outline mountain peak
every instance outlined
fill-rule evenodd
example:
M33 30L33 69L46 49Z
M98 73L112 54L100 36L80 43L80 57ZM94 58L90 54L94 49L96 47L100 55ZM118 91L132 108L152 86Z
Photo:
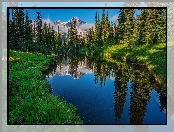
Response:
M76 19L80 19L76 16L72 18Z
M69 22L73 22L75 19L77 26L78 27L83 24L87 24L87 23L83 21L79 18L77 16L73 16L75 17L72 17L71 21L70 19Z
M87 24L87 23L81 20L76 16L73 17L69 20L65 22L63 22L60 20L54 21L54 23L55 27L59 26L59 30L62 34L62 41L66 40L68 35L68 30L71 26L72 25L73 27L74 22L72 21L76 21L77 27L76 26L78 33L78 35L82 35L83 38L86 37L86 32L87 34L88 30L80 28L81 25ZM57 28L56 31L57 33Z
M76 15L74 18L73 16L70 20L70 22L72 22L76 20L77 21L81 21Z

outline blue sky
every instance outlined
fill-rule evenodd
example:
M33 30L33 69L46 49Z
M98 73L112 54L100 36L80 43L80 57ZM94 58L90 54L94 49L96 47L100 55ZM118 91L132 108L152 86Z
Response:
M96 11L99 12L100 16L100 20L102 15L103 10L101 9L27 9L27 10L29 14L29 18L32 20L34 20L35 19L37 15L36 12L39 11L41 12L42 18L43 19L47 19L49 17L51 21L55 21L60 20L63 22L66 22L71 19L71 18L76 16L85 22L90 23L95 23L95 17ZM107 9L104 11L108 11L109 20L112 20L114 22L118 21L116 19L119 14L119 9ZM138 11L136 11L136 14L140 12Z
M107 3L107 6L114 7L123 7L124 2L19 2L18 3L20 7L22 3L23 8L24 7L31 7L35 5L38 7L104 7L106 3ZM54 21L59 19L62 21L67 21L74 16L77 16L84 21L88 23L94 23L94 19L96 10L81 11L73 10L73 11L71 10L69 14L69 11L62 10L60 13L58 11L44 10L46 11L42 11L42 18L44 19L48 18L48 14L50 18L50 19ZM108 10L109 12L109 18L112 18L114 15L119 14L118 10ZM33 20L36 16L32 14L39 10L34 11L31 10L29 13L30 16L28 17ZM3 13L5 9L5 3L7 2L2 2L3 7L2 9ZM141 6L146 6L143 1L142 3L141 1ZM102 10L98 10L101 16L102 13ZM93 20L91 17L91 16L93 16ZM89 17L87 17L88 15Z
M61 20L62 22L66 22L71 19L71 18L76 16L82 20L83 21L88 23L88 25L85 25L85 27L82 26L81 28L87 29L92 27L93 26L94 28L96 10L98 13L99 11L100 18L101 20L102 13L102 9L27 9L29 14L29 18L32 20L34 20L37 16L36 12L40 10L43 22L44 23L45 21L48 25L49 22L52 27L53 25L53 28L57 29L54 24L53 21ZM107 3L107 6L114 7L123 7L124 2L23 2L18 2L18 6L21 6L21 3L23 7L34 7L32 6L36 5L36 7L105 7L105 4ZM108 11L109 20L110 20L117 23L117 18L119 14L119 9L106 9L106 11ZM3 1L2 5L3 5L2 11L4 12L5 3ZM135 16L141 12L137 10L135 13ZM146 6L142 4L141 6ZM49 15L49 20L48 18Z
M41 10L28 9L30 19L33 20L36 18L36 14L33 14L37 11L41 11L42 17L43 19L47 19L49 17L53 21L61 20L62 22L67 21L73 17L73 16L77 16L78 17L82 20L88 23L94 23L95 21L95 15L96 11L98 11L100 15L100 19L101 18L102 10L93 10L95 9L87 10L80 9L78 10L62 10L64 9L58 10ZM115 7L123 7L124 2L18 2L19 6L21 6L21 3L23 7L31 7L35 5L37 6L35 7L104 7L106 3L108 5L106 6ZM109 15L109 19L110 19L119 14L119 10L110 9L109 11L108 9ZM2 9L3 13L5 9L5 3L7 2L2 2L3 7ZM143 1L142 3L141 1L141 6L146 6ZM139 13L138 11L135 13ZM114 20L113 18L112 20Z

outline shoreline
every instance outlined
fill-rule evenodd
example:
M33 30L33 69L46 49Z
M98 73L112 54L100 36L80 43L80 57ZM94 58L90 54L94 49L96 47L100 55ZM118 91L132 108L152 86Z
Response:
M164 70L162 73L158 68L161 68L159 64L164 61L162 59L164 59L162 55L162 51L161 53L159 52L160 55L159 56L155 56L156 61L155 59L154 61L159 65L155 65L155 64L151 58L150 54L146 53L146 51L155 50L159 48L154 47L156 48L152 49L153 45L152 47L149 46L148 48L146 47L141 46L143 47L139 50L140 53L137 52L138 46L132 48L135 48L135 53L132 49L132 51L127 51L127 45L123 44L125 45L116 45L108 46L108 48L107 49L102 51L103 53L103 58L109 61L111 61L115 59L113 58L118 58L122 59L122 60L130 63L134 63L145 68L149 71L149 73L153 75L153 77L155 80L161 87L162 92L164 92L166 96L167 95L166 90L167 92L167 88L166 84L164 77L166 76L166 69L161 69ZM164 45L162 44L158 44L155 46L159 47L162 46L163 49ZM148 59L144 60L145 56ZM139 54L142 52L143 55ZM119 46L117 49L116 46ZM136 52L138 53L136 56ZM144 56L144 57L141 56L145 55ZM161 58L162 61L160 61ZM166 55L165 52L164 54ZM154 59L154 56L152 56L153 57ZM163 73L164 72L165 72L165 74ZM164 65L163 67L165 67Z
M42 54L38 54L21 52L10 51L9 60L9 68L10 72L9 77L9 114L9 124L65 124L81 124L83 123L79 116L76 113L77 108L72 104L68 103L65 99L61 99L57 96L50 95L50 85L44 78L43 70L46 66L48 68L54 65L53 58Z

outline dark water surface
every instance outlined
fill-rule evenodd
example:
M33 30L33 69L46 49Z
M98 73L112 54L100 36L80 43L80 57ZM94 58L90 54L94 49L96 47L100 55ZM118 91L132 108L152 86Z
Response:
M147 70L134 64L129 64L120 60L116 60L115 62L109 62L102 60L99 56L94 57L76 56L67 56L59 55L57 59L57 66L49 70L45 78L50 82L52 89L52 94L54 95L58 94L59 98L64 98L67 102L72 104L77 107L77 113L84 122L84 124L166 124L166 98L163 93L160 92L160 88L153 80Z

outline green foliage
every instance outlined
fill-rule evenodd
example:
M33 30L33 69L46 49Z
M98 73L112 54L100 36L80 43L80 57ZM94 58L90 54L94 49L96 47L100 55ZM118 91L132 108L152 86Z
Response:
M151 45L143 45L137 46L135 45L128 49L128 44L118 45L109 46L109 47L104 49L104 54L106 54L110 57L115 56L119 56L124 57L127 59L125 60L130 60L134 62L138 62L138 63L146 65L151 72L156 76L157 82L159 82L161 84L164 91L166 90L166 44L164 43L159 43L161 44ZM115 59L113 58L112 58L113 60Z
M68 45L68 48L76 52L77 48L76 49L78 40L77 33L77 28L76 19L73 23L73 25L72 23L70 29L68 29L68 37L67 41Z
M140 45L145 44L145 16L146 18L145 10L142 10L141 14L138 16L137 17L135 21L134 28L133 32L132 37L130 40L130 44L135 45Z
M25 42L24 43L25 49L23 50L28 52L29 50L29 52L32 51L33 38L32 29L32 20L29 20L28 13L28 11L26 11L25 27L24 40Z
M126 28L125 21L126 23L126 18L125 9L120 9L120 13L118 17L118 22L117 35L117 39L119 40L117 40L119 44L125 43L124 42L124 36Z
M162 43L166 42L166 10L164 9L141 9L141 14L137 16L136 21L135 19L135 24L132 39L131 37L130 43L133 44L139 45L146 44L155 44Z
M24 13L23 9L13 9L12 12L12 20L9 19L9 48L13 50L28 52L37 52L49 54L62 48L63 47L62 44L61 33L55 33L52 26L52 28L51 28L49 23L48 26L45 22L43 26L42 25L42 21L41 12L35 12L37 13L37 17L35 21L34 19L33 25L32 22L28 16L28 12Z
M62 38L61 34L58 28L58 33L54 32L53 28L50 27L50 23L47 27L46 22L42 28L41 12L37 12L37 17L32 28L31 21L28 17L28 12L24 13L22 9L14 9L12 12L12 20L9 20L9 27L10 31L9 34L9 45L10 49L25 51L40 52L44 53L49 54L56 51L66 51L70 49L76 52L83 46L85 46L93 50L95 46L102 46L115 43L120 44L124 44L126 43L130 45L128 46L135 45L151 44L164 43L166 40L166 9L141 9L141 14L134 18L135 9L120 9L120 13L118 17L118 25L109 21L108 16L108 12L103 11L101 21L98 12L96 12L95 21L95 29L91 28L89 31L85 40L82 39L77 35L76 22L75 20L68 31L68 38L66 42L62 44ZM35 42L32 41L35 40Z
M166 9L164 9L159 13L161 13L160 17L158 19L158 26L157 24L158 28L157 26L158 31L157 29L158 35L158 41L156 42L165 43L167 38L166 35Z
M41 51L42 43L43 45L42 34L42 28L41 30L42 25L42 21L41 12L35 12L37 13L37 17L35 21L36 21L36 28L35 26L36 30L35 32L36 34L35 38L36 36L36 39L37 51L40 52Z
M44 66L48 66L51 60L51 57L40 54L39 55L35 54L11 51L10 50L9 67L9 120L10 124L66 124L81 124L82 122L78 116L76 114L76 109L72 104L68 104L65 100L60 99L59 97L53 96L49 93L49 87L48 82L44 81L44 77L41 71L42 71Z

